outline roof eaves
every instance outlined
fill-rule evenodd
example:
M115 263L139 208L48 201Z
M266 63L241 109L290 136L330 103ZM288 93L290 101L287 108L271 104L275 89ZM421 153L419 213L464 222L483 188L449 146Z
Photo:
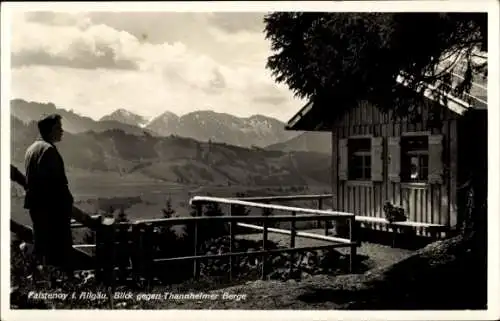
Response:
M446 92L442 92L437 95L438 90L437 86L434 86L424 82L420 82L418 86L415 91L419 93L423 91L423 96L432 100L436 101L440 104L459 114L462 114L468 109L473 107L468 103L463 100L456 97ZM410 82L405 78L404 74L399 74L395 81L407 88Z
M293 130L293 128L302 118L304 116L312 109L314 104L313 103L311 99L310 101L303 106L288 122L285 127L286 130Z

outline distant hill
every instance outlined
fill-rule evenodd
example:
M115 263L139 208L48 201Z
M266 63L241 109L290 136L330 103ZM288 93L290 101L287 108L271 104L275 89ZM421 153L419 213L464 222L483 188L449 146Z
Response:
M52 103L46 103L30 102L20 99L11 100L11 115L26 123L39 120L44 115L55 113L59 113L63 118L63 127L66 132L73 133L80 133L90 131L100 132L112 129L120 129L128 133L139 135L143 135L146 131L147 134L154 135L155 133L149 130L114 120L110 120L96 121L88 117L79 115L70 110L58 108Z
M58 146L68 168L82 169L88 171L110 171L124 174L137 173L156 179L187 184L260 185L330 185L330 155L317 153L301 152L285 153L287 152L244 148L221 143L210 143L175 136L165 137L129 134L118 128L101 132L66 133L64 139ZM11 156L13 164L22 164L25 150L37 136L36 123L26 124L13 116L11 116L12 128L11 132L12 150Z
M270 145L265 148L267 150L276 150L288 152L291 151L302 151L319 153L323 153L331 155L331 133L327 132L304 132L295 137L294 137L287 141L275 144Z

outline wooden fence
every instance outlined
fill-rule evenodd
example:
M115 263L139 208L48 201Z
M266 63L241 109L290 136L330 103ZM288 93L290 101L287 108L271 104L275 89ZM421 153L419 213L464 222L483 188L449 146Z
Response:
M165 262L176 262L189 260L193 261L193 276L196 280L200 274L200 260L229 258L229 276L233 277L233 258L240 256L258 256L262 258L261 275L263 279L268 272L267 257L272 254L297 252L310 250L329 249L344 247L350 247L349 271L353 271L356 254L356 249L359 244L354 238L355 220L354 214L341 212L268 204L236 199L196 196L190 200L190 205L196 208L196 216L138 220L132 223L115 223L105 227L96 233L96 254L100 252L100 276L105 278L112 277L112 273L117 269L114 262L117 242L115 240L116 227L130 229L132 233L132 239L126 243L136 248L135 253L140 254L135 259L136 264L132 267L135 275L139 275L149 284L153 277L153 265ZM160 227L167 227L181 224L193 226L193 255L178 257L155 257L153 251L153 237L154 229ZM229 223L229 253L214 254L208 255L199 253L199 226L202 222L213 224ZM348 220L350 228L349 238L342 238L297 231L294 222L311 220L323 221L340 220ZM249 228L262 230L262 250L250 252L234 252L235 236L235 229L236 225ZM242 206L279 211L290 212L290 215L256 216L232 216L234 206ZM290 234L290 247L281 249L267 249L268 232ZM229 215L221 216L202 216L202 206L210 203L216 203L229 206ZM296 248L295 244L297 236L333 242L331 244ZM285 222L290 222L290 231L268 227L271 222ZM247 223L262 222L262 226Z
M195 196L190 201L190 205L196 208L196 216L140 220L133 222L116 222L114 218L103 217L98 215L92 216L74 207L72 215L74 219L71 225L73 229L82 228L88 228L95 232L95 244L74 244L75 251L81 256L85 254L82 250L86 248L95 248L95 254L92 266L95 270L98 278L106 282L114 283L114 274L116 270L129 269L146 280L151 282L153 265L163 262L193 260L193 275L195 279L200 275L200 260L215 258L229 258L230 276L233 277L233 258L240 256L258 256L262 258L261 275L263 279L268 271L267 258L270 254L299 252L301 251L350 247L350 259L349 270L353 272L356 253L356 249L359 244L355 238L355 214L321 209L323 200L333 197L330 193L323 195L303 195L260 197L226 198ZM161 226L165 227L182 224L192 225L194 233L193 255L180 257L166 258L158 258L153 256L153 233L154 229ZM229 253L210 255L199 254L199 225L203 222L208 222L216 224L229 223ZM250 252L234 252L235 228L237 226L262 231L262 250ZM258 216L240 216L232 215L236 206L257 208L263 211L267 210L289 212L289 215ZM347 220L349 224L349 237L345 238L328 236L328 222L335 220ZM268 232L290 235L290 247L281 249L267 249ZM325 222L325 235L297 231L295 224L298 221L314 221ZM202 216L202 206L211 203L229 206L228 216ZM135 257L132 266L117 266L117 249L119 245L125 245ZM300 200L318 200L317 209L295 207L272 204L267 203L282 201L297 201ZM328 245L295 248L296 236L333 242ZM32 233L30 228L11 220L11 231L22 236L27 241ZM290 230L273 228L268 225L274 222L290 222ZM116 237L121 233L132 236L118 241ZM248 223L262 222L262 226ZM89 267L88 260L84 267Z

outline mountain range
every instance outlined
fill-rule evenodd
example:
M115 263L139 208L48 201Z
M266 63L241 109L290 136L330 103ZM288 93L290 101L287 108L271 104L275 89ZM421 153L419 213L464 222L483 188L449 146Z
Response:
M75 170L100 173L113 172L123 176L137 174L156 180L186 184L223 185L330 185L330 136L316 133L297 133L285 131L283 123L275 119L259 115L243 118L211 111L196 111L180 117L170 112L166 112L150 120L121 108L97 120L57 107L53 104L32 102L16 99L11 103L11 162L22 168L25 150L38 135L36 122L42 115L57 112L63 117L64 139L57 145L69 171Z
M322 153L304 152L286 152L234 146L225 143L209 142L202 142L189 138L170 136L137 135L126 132L122 129L109 129L102 131L88 131L77 133L65 132L63 139L58 145L68 170L76 169L91 172L113 172L125 175L137 173L152 179L183 184L220 185L286 185L290 186L305 185L330 185L330 155ZM22 167L25 150L38 135L36 123L23 121L15 116L11 116L11 163Z
M323 153L330 153L330 134L307 132L303 133L284 130L285 124L276 119L260 115L243 118L223 113L219 113L209 110L200 110L179 116L169 111L150 119L121 108L97 120L77 114L71 110L56 107L53 103L28 102L21 99L13 99L11 103L11 115L25 123L37 120L44 114L57 113L62 114L65 131L74 134L90 131L98 133L114 129L118 129L128 134L143 136L177 136L194 139L203 142L211 141L249 148L254 147L288 151L311 151Z

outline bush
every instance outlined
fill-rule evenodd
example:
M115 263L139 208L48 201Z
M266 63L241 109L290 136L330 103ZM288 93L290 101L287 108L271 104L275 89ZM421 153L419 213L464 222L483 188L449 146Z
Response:
M198 239L200 243L212 238L221 237L219 236L227 235L229 232L228 224L223 222L206 221L198 223ZM209 203L202 206L202 216L214 217L219 216L223 216L224 214L221 209L219 204L214 202L215 203ZM197 215L196 209L191 210L191 215L193 216Z
M176 212L175 211L172 207L172 204L171 197L169 196L166 201L165 206L162 210L163 216L164 218L168 218L173 217Z
M250 212L250 210L244 206L240 205L232 205L231 215L234 216L248 216ZM246 195L243 193L236 193L236 198L244 198Z

